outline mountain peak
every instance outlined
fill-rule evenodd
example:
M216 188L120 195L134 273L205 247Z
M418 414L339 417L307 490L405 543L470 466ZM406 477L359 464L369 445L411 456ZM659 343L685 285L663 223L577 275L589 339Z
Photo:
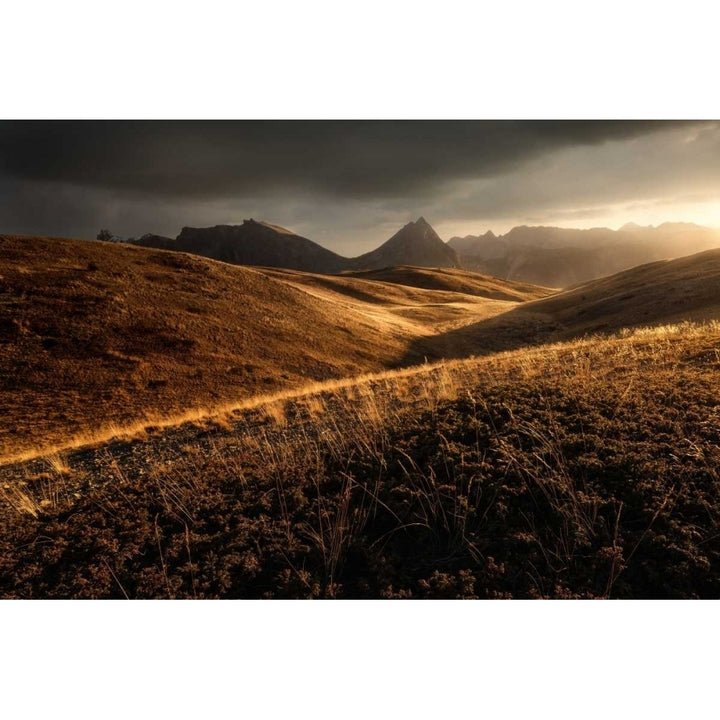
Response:
M262 220L256 220L253 218L243 220L243 225L246 229L253 228L266 228L274 231L280 234L287 235L297 235L293 231L278 225Z
M433 242L442 242L434 229L422 215L415 222L411 222L404 226L394 237L402 236L408 239L413 239L417 242L421 242L429 240Z
M459 261L454 250L443 242L429 223L421 216L417 221L408 223L377 249L354 260L355 267L361 269L375 269L393 266L408 265L426 267L459 267Z
M242 265L280 267L310 272L333 273L345 269L348 261L314 242L278 225L250 218L243 221L242 225L219 225L214 227L200 228L184 227L172 249L210 257L226 262Z

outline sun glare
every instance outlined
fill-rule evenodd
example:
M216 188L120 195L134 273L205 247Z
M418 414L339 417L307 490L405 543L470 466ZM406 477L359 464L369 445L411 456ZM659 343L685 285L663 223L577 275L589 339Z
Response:
M435 224L439 234L446 240L456 236L481 235L490 230L496 235L503 235L518 226L548 226L578 229L605 227L616 230L630 222L643 226L657 226L667 222L678 223L692 223L714 229L720 229L720 198L716 201L690 202L666 202L661 199L656 199L643 203L594 209L566 209L534 215L529 215L513 218L481 218Z

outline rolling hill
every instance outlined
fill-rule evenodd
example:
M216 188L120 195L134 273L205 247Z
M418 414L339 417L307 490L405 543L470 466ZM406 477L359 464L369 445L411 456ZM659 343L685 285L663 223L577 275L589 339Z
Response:
M646 264L560 292L453 269L401 267L323 275L288 269L240 267L188 254L110 243L0 235L0 598L712 598L720 593L720 446L717 374L720 367L720 250Z
M465 325L447 333L416 341L412 351L427 357L462 357L469 352L484 353L565 340L595 333L606 334L629 328L674 324L686 321L699 322L720 319L720 248L672 260L657 261L580 285L574 288L523 304L473 325Z
M562 328L562 332L574 335L587 332L602 332L643 325L670 324L685 321L703 321L720 317L720 248L670 260L657 261L590 282L534 304L533 311L545 314Z
M450 291L494 299L521 301L536 299L541 296L553 294L555 290L526 283L500 280L496 277L459 269L449 268L426 269L421 267L396 266L374 270L345 272L341 276L421 288L436 291Z
M413 341L503 312L525 298L509 285L506 301L448 291L444 293L369 280L250 269L191 255L120 244L48 238L0 237L0 456L69 441L75 436L99 434L105 428L170 417L189 411L288 388L424 360L410 349Z
M716 598L720 592L720 495L717 375L720 364L720 322L703 326L684 325L606 338L597 337L359 378L228 414L220 424L186 423L128 441L84 447L0 468L0 598Z

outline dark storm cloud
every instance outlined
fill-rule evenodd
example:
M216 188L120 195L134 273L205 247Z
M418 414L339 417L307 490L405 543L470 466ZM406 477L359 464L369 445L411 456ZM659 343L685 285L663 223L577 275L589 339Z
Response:
M609 140L627 139L667 129L672 123L659 121L35 121L0 121L0 175L17 180L58 183L113 191L145 198L151 196L195 199L226 198L239 195L257 197L298 187L302 192L357 199L415 196L430 194L444 182L460 179L491 177L512 170L528 160L557 149L600 144Z
M196 121L0 122L0 232L94 238L101 226L125 238L151 232L174 237L184 225L238 224L250 216L281 224L342 254L358 255L376 247L405 223L423 214L443 236L507 230L514 224L597 223L620 223L645 217L647 223L675 219L718 222L710 210L720 187L720 122L611 121L404 121L218 122ZM707 198L704 208L683 214L672 204L694 196ZM664 201L671 216L648 213L649 205Z

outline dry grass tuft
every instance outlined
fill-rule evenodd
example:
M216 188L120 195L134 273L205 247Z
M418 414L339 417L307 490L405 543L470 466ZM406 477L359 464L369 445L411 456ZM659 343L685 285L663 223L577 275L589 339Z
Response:
M60 476L71 474L71 470L65 458L58 452L54 452L43 458L44 460L54 473Z

